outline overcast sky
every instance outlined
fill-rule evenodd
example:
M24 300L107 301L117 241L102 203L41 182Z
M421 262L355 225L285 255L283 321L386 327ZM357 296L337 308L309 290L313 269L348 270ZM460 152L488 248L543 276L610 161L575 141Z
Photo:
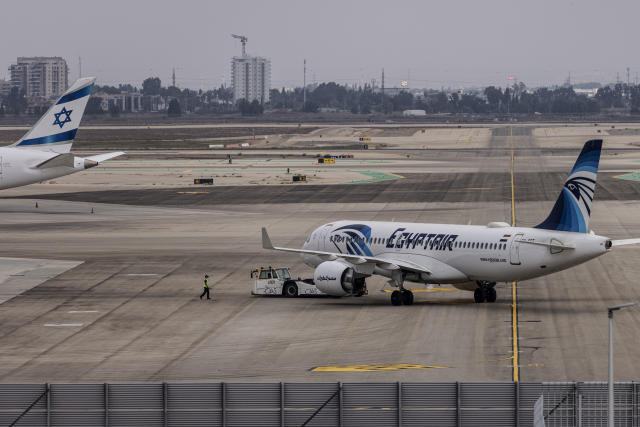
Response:
M0 78L9 76L7 68L19 56L63 56L70 66L70 81L78 77L78 57L82 57L82 75L96 75L100 84L132 83L139 86L145 77L158 76L167 86L174 66L178 86L207 89L229 81L231 56L240 54L241 43L229 35L234 33L248 36L248 53L270 58L272 62L272 87L302 85L304 57L308 63L307 81L350 83L380 80L381 68L385 69L385 86L395 86L408 79L411 87L467 87L475 85L505 85L507 76L512 75L529 86L560 84L571 74L573 81L615 81L617 73L626 81L626 68L630 66L632 82L640 71L640 53L638 49L638 21L640 2L636 0L533 0L399 1L267 0L263 1L147 0L2 0Z

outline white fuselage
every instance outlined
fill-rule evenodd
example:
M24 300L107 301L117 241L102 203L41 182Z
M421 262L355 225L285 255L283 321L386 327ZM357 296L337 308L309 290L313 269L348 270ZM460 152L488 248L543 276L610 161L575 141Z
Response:
M484 226L362 221L343 221L318 226L304 243L304 249L375 257L402 260L422 267L432 273L425 275L408 275L406 280L427 283L459 284L463 288L473 289L476 281L497 282L521 281L553 273L582 263L606 253L611 245L606 237L583 233L555 231L534 228L512 227L502 223L496 223ZM315 267L324 261L318 255L302 254L305 264ZM377 267L374 273L389 276L388 271ZM549 244L563 245L566 249L551 248Z
M0 189L5 189L34 183L43 181L77 172L85 169L85 159L78 157L74 157L73 162L73 168L69 165L38 168L38 165L59 155L59 153L48 151L41 151L36 149L0 147Z

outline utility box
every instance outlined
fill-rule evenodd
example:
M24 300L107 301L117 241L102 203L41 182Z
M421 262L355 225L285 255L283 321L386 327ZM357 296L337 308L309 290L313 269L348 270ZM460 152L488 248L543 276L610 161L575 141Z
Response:
M297 175L293 175L292 180L293 178L293 182L305 182L306 180L306 175L302 175L298 174Z
M212 178L195 178L194 180L194 184L198 185L199 184L213 185L214 183L214 179Z

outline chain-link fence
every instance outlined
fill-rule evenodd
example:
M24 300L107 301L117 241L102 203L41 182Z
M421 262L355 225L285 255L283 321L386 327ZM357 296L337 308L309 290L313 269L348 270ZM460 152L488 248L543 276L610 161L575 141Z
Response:
M607 426L607 383L453 383L159 383L115 384L0 384L0 426L263 426L492 426L533 426L533 405L543 395L546 426ZM615 393L616 426L638 426L638 399L639 383L616 383Z

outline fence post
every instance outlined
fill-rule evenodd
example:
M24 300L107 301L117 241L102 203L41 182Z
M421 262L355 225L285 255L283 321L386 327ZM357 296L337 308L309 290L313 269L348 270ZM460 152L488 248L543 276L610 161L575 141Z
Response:
M343 384L344 383L340 382L338 383L339 391L338 397L339 401L339 427L343 427Z
M582 427L582 394L580 393L578 393L578 410L577 427Z
M166 382L162 382L163 390L163 423L164 427L168 427L168 406L167 402L168 396L168 387Z
M46 401L47 421L47 427L51 427L51 397L50 399L51 391L50 385L49 383L45 383L45 387L47 392L46 395Z
M284 383L280 381L280 427L284 427L285 423L285 415L284 411L285 405L284 400L285 396Z
M402 414L403 416L402 409L402 384L401 382L397 382L397 405L398 427L402 427Z
M105 427L109 427L109 387L108 383L104 383L104 393L103 391L104 397L104 423Z
M637 387L638 383L634 381L632 384L632 426L638 426L638 403L637 394L638 392Z
M456 423L457 427L461 427L461 410L460 412L461 406L461 387L460 382L456 381Z
M520 382L518 381L519 382L515 382L515 427L519 427L520 403Z
M226 427L227 423L226 424L227 419L226 408L226 383L222 381L221 386L221 397L222 403L221 401L222 422L222 427Z

